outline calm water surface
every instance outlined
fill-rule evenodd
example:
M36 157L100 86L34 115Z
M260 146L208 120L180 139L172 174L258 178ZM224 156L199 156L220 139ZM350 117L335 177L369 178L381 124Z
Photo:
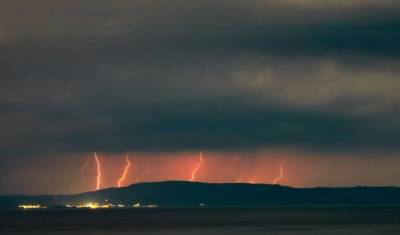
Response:
M378 234L400 234L400 206L384 206L364 207L360 206L332 207L275 207L253 208L197 208L175 209L149 209L91 210L51 210L29 211L0 211L0 234L12 234L16 235L29 234L56 234L109 235L146 234L150 235L163 234L273 234L279 235L304 234L328 235L333 234L359 235Z

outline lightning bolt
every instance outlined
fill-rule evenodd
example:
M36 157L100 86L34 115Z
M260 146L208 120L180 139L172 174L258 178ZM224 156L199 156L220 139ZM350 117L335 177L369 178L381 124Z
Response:
M238 183L240 182L240 173L236 163L238 159L236 158L234 158L233 161L233 163L235 166L233 169L232 173L235 179L235 181L233 182Z
M232 172L234 173L233 174L235 178L235 183L236 183L240 182L240 178L239 175L236 170Z
M85 163L80 170L80 174L81 174L85 171L88 166L90 162L90 157L88 157Z
M276 184L283 178L284 174L284 165L286 162L286 160L284 161L280 164L279 171L280 169L279 176L277 177L273 180L273 184Z
M141 173L142 174L138 177L137 177L136 181L140 182L138 181L140 180L146 175L150 172L150 168L147 166L145 171Z
M101 170L101 163L98 157L96 151L94 154L94 158L96 162L97 170L96 186L96 190L99 190L101 187L101 175L102 177Z
M192 173L191 176L191 177L190 181L193 182L195 180L196 176L197 173L200 168L203 164L204 162L202 157L202 153L200 151L199 160L199 161Z
M125 164L124 170L122 175L119 179L117 183L119 188L120 187L121 187L123 182L126 178L127 175L129 171L129 169L132 165L129 159L127 153L125 156L126 162L126 166Z
M150 168L148 167L147 167L144 173L144 175L145 175L150 172Z

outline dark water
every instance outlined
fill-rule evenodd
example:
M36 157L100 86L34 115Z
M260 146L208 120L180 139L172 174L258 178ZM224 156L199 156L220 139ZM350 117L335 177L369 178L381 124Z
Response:
M0 211L0 234L80 234L91 235L97 234L101 235L146 234L267 234L289 235L294 234L346 234L350 235L387 234L400 234L400 206L394 206L354 207L349 206L345 207L277 207L255 208L215 208L159 209L85 210L51 210L29 211Z

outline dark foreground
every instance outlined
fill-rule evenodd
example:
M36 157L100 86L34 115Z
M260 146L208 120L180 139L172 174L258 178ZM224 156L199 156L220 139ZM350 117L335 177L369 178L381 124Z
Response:
M0 234L83 234L87 235L152 234L279 234L285 235L296 234L344 234L348 235L389 234L400 234L400 206L370 206L322 207L318 206L308 207L293 207L238 208L209 208L175 209L135 209L91 210L50 210L28 211L0 211Z

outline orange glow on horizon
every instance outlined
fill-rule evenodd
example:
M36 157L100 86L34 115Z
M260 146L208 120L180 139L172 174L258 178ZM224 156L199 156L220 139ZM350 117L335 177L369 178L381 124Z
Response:
M286 161L284 161L280 164L279 171L280 169L279 176L277 177L273 180L273 184L278 184L278 183L284 176L284 170L283 168Z
M149 152L131 151L127 152L132 165L125 179L121 184L122 187L132 183L172 181L191 181L193 174L193 181L208 183L235 183L278 184L293 187L321 187L329 186L338 187L368 184L380 186L385 186L385 184L400 185L399 170L393 166L399 165L400 159L393 155L378 166L389 170L390 175L371 174L377 163L371 163L372 156L328 155L286 151L280 150L273 151L261 150L254 152L221 152L207 150L207 154L202 156L203 164L199 159L200 151L170 152ZM14 191L29 194L72 194L116 187L119 179L123 173L126 162L125 157L121 153L105 152L96 152L97 162L94 151L77 154L75 153L55 158L41 157L39 161L32 161L22 175L15 172L15 182L19 182ZM81 175L79 172L86 163L89 157L89 164ZM46 182L46 184L35 184L35 182Z
M129 159L127 154L125 155L126 163L126 164L124 168L124 171L121 177L119 178L117 183L118 187L121 187L123 182L125 181L128 174L129 170L130 169L132 165L130 160Z
M191 181L192 183L195 179L198 171L203 164L204 162L202 156L202 152L200 152L199 159L199 161L192 173L191 176L190 182Z
M96 186L96 190L99 190L101 187L101 163L98 157L96 151L94 154L94 158L96 162L97 170Z

